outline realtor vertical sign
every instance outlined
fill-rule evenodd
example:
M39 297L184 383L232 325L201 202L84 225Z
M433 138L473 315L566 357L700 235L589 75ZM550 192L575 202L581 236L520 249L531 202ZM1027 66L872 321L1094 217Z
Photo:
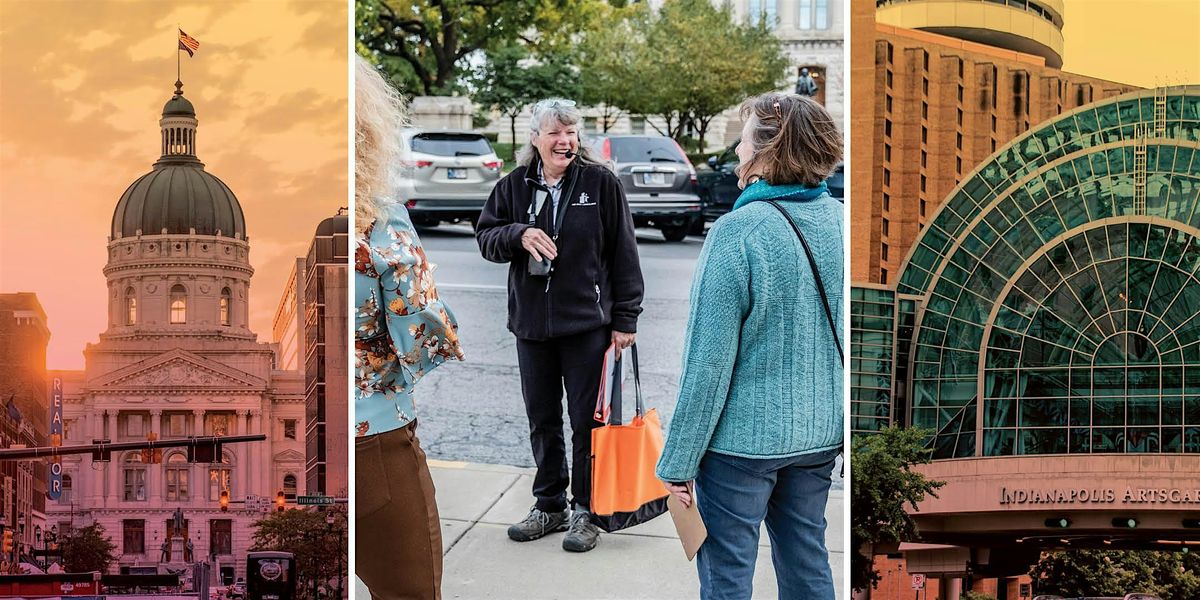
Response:
M55 377L52 381L50 392L50 445L55 447L62 446L63 422L63 388L61 378ZM62 492L62 465L60 456L54 456L49 465L50 471L48 496L52 500L58 500Z

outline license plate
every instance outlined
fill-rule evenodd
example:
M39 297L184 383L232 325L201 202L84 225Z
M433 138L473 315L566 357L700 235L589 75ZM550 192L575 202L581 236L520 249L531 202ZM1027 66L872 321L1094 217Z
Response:
M643 183L646 185L666 185L666 173L645 173L643 176Z
M464 169L447 168L447 179L467 179L467 171Z

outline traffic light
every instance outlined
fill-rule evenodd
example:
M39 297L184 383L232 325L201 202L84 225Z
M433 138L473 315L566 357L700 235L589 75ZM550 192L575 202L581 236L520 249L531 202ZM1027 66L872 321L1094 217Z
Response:
M277 492L276 501L276 512L284 512L286 508L286 500L284 492L281 490Z
M228 490L222 490L220 494L219 503L221 512L228 512L229 508L230 499L230 495Z
M3 533L2 543L0 543L0 551L5 555L11 554L13 549L13 535L11 529L5 529Z
M111 450L104 448L95 450L92 453L92 458L93 462L111 462ZM106 445L111 443L111 439L93 439L91 444L98 445Z

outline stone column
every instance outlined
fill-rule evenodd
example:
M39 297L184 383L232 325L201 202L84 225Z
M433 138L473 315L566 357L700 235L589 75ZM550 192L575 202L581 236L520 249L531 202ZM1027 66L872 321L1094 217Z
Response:
M250 443L247 454L252 482L251 486L255 495L264 496L273 496L273 492L268 492L268 486L265 481L262 467L263 455L263 448L271 442L267 441ZM251 420L251 432L256 433L266 433L263 422L263 411L259 409L253 409L249 412Z
M163 500L165 488L164 473L162 464L151 464L147 466L147 484L149 488L149 492L148 496L153 506L159 506ZM156 438L162 439L162 409L152 409L150 412L150 432L154 433Z
M121 456L114 452L110 457L111 461L107 469L107 490L105 494L106 506L121 500L122 496L121 476L123 477L121 466ZM107 423L106 437L114 442L118 441L118 410L106 409Z
M942 580L943 585L940 590L944 590L940 595L942 600L960 600L963 586L963 580L959 577L944 577Z
M101 463L93 465L90 455L86 455L86 462L84 466L88 469L81 474L82 488L86 496L85 501L76 503L88 506L100 506L101 496L103 471L99 470ZM91 443L91 439L102 439L102 418L98 411L90 410L81 417L86 424L87 438L85 443Z
M203 507L208 500L208 466L201 464L189 464L190 474L189 486L190 504L194 507ZM193 409L192 437L205 436L204 425L205 409Z
M250 493L248 485L249 462L249 443L233 444L236 463L236 474L234 478L236 482L235 494L239 498L243 498ZM237 411L237 435L247 435L247 418L250 411L242 409Z

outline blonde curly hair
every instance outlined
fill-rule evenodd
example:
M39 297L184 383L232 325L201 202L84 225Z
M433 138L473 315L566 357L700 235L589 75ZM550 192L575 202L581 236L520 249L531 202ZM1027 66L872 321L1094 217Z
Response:
M404 99L396 89L388 83L372 65L360 56L355 55L355 215L356 229L360 234L375 221L381 210L382 204L393 200L396 168L407 152L402 143L401 132L408 122Z

